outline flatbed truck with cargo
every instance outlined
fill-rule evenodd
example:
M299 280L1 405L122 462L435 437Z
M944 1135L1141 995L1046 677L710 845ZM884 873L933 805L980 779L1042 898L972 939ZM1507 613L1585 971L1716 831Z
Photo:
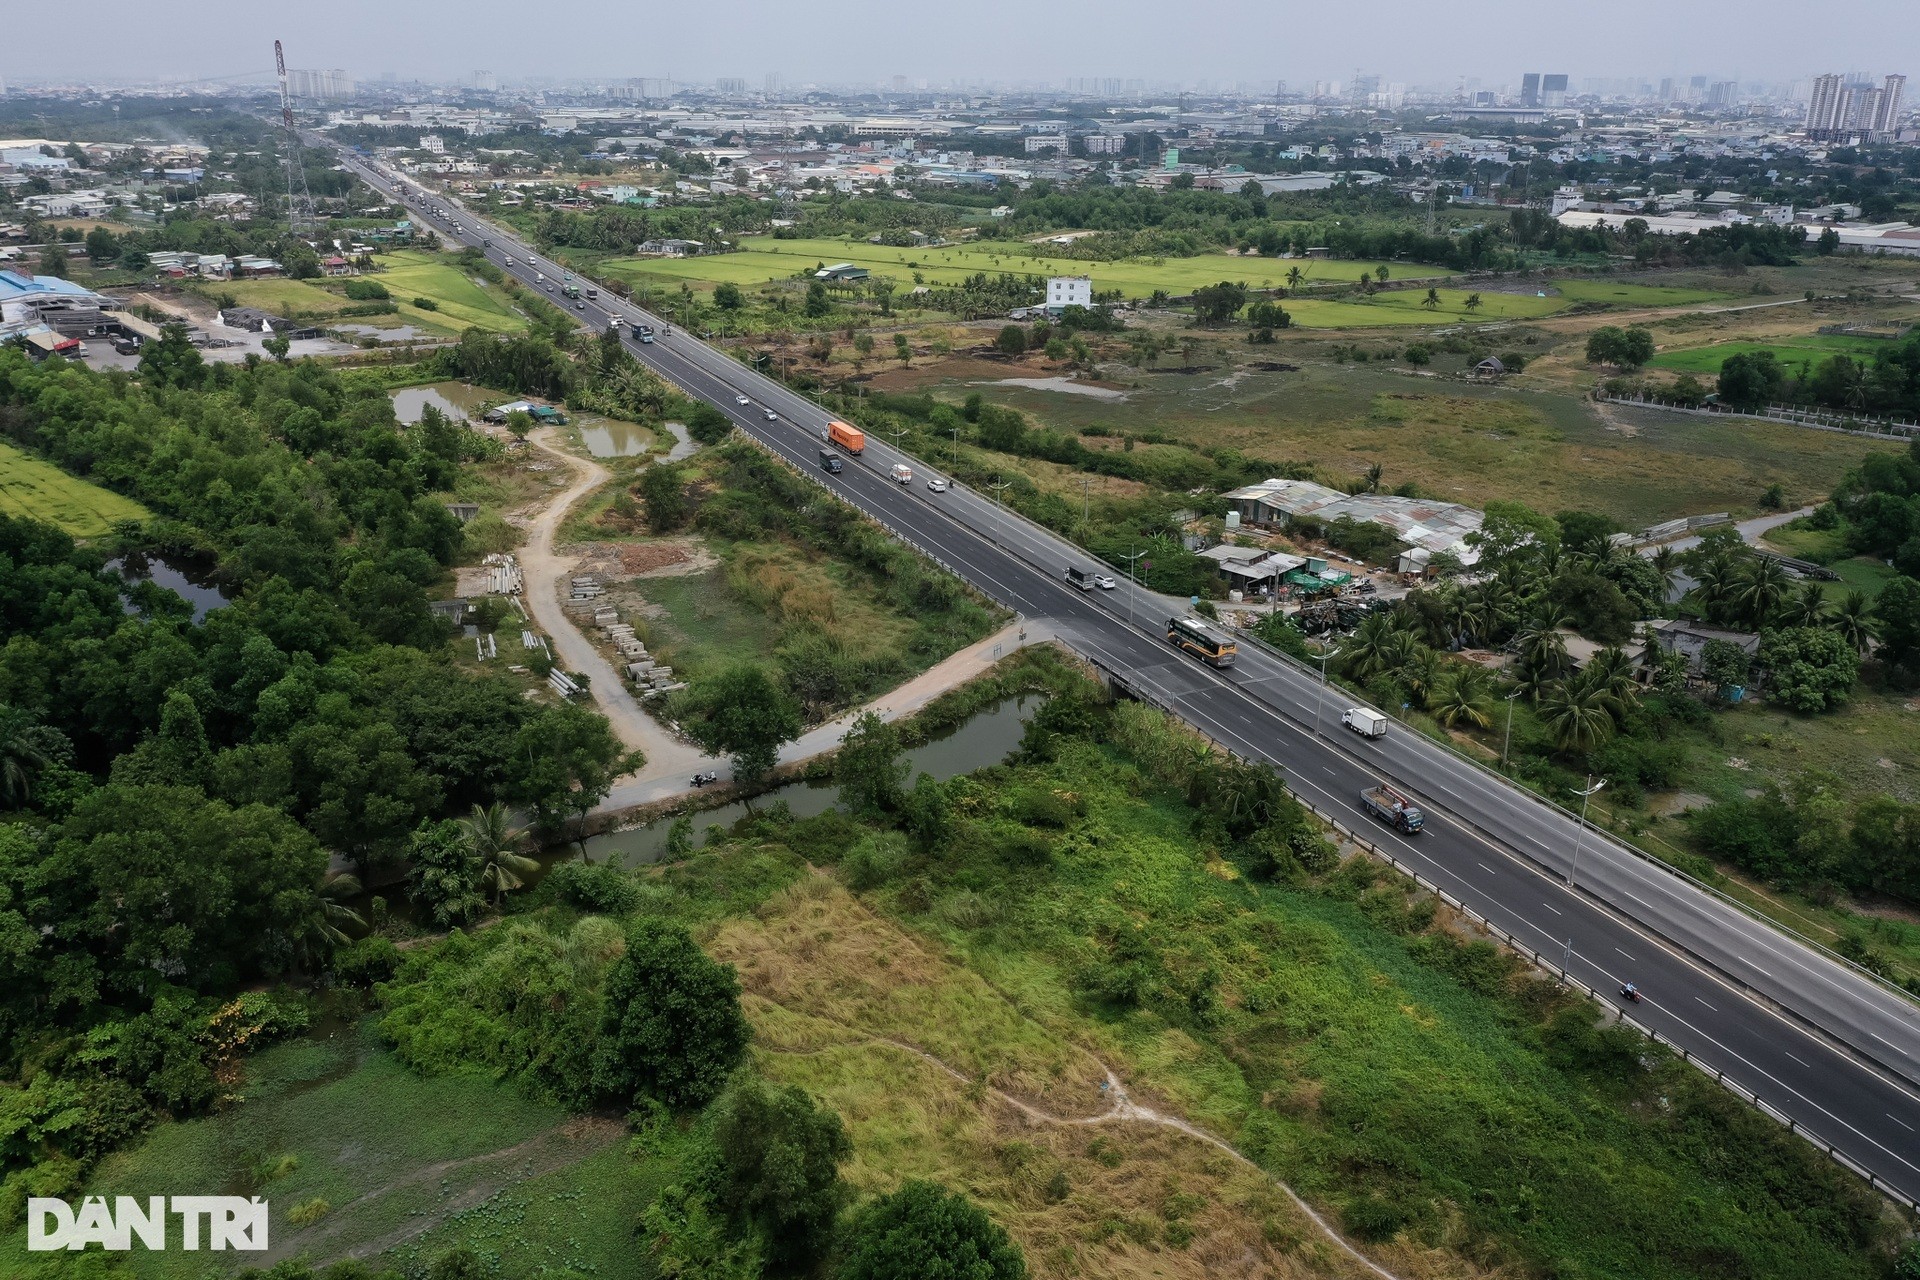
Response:
M1424 815L1411 799L1385 783L1360 792L1360 804L1370 815L1405 834L1410 835L1419 833L1424 825Z

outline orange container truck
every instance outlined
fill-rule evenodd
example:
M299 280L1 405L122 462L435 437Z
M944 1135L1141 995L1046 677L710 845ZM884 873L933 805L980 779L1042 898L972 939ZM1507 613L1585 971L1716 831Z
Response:
M827 431L827 440L852 455L860 455L864 449L865 438L863 431L841 421L835 420L830 422Z

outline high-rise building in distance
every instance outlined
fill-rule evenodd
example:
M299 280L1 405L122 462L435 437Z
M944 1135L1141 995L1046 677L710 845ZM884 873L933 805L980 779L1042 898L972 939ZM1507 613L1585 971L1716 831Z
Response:
M1523 77L1520 98L1522 107L1536 107L1540 105L1540 88L1541 78L1538 73L1525 73Z
M477 70L471 73L472 86L477 90L485 92L498 92L498 79L495 72L488 70Z
M1865 81L1851 82L1841 75L1827 74L1814 78L1804 130L1811 139L1838 140L1856 135L1887 136L1897 131L1906 76L1898 74L1888 75L1879 87Z
M1547 74L1542 76L1540 81L1541 105L1550 108L1560 108L1565 106L1568 92L1569 77L1564 74Z

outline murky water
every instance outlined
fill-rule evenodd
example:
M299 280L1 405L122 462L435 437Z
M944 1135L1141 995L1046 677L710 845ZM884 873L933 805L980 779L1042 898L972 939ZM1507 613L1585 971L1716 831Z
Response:
M1027 722L1042 703L1039 694L1009 699L980 712L948 734L903 754L909 766L908 783L923 772L941 781L1004 761L1018 745ZM663 855L673 819L667 818L639 828L608 833L586 840L587 857L595 863L610 860L625 867L657 861ZM796 817L813 817L837 805L839 784L795 782L752 799L756 812L782 801ZM747 802L739 802L689 815L696 847L705 843L709 830L728 827L748 813ZM556 862L572 855L575 846L554 850Z
M577 420L578 429L583 442L592 456L602 458L640 455L647 451L653 439L653 433L646 428L630 423L597 417L584 417Z
M486 391L465 383L450 381L405 388L391 392L396 418L404 424L420 421L425 407L430 403L448 417L477 419L490 397Z
M106 568L117 572L130 582L145 580L172 591L193 605L193 621L198 624L211 611L225 606L230 600L213 582L211 564L188 561L171 561L162 557L136 553L124 558L108 561ZM125 606L129 614L136 611L130 600Z

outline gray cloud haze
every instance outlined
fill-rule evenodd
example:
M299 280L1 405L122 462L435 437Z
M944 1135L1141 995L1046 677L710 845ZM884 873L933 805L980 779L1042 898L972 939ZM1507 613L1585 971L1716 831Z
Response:
M863 0L711 0L705 3L615 3L610 0L449 0L338 0L314 5L274 5L223 0L93 0L78 14L55 4L11 4L0 49L0 73L13 83L94 77L233 76L270 67L273 38L285 40L290 65L446 79L484 68L502 76L670 76L685 82L777 74L787 83L871 83L898 73L914 81L1049 81L1071 76L1118 76L1160 81L1339 81L1358 68L1406 83L1446 85L1468 77L1499 85L1530 69L1602 77L1704 74L1746 80L1794 80L1829 70L1920 71L1920 0L1858 0L1832 8L1793 0L1341 0L1312 4L1243 0L978 0L934 6Z

